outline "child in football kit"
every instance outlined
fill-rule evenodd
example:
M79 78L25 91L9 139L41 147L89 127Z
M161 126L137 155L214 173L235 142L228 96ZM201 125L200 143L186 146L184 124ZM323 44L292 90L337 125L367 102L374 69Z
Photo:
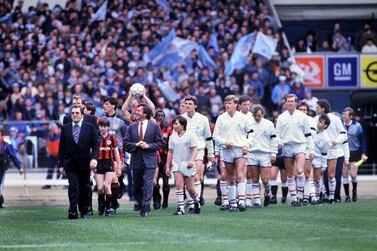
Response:
M111 207L112 196L111 187L111 182L114 175L120 176L120 171L121 163L119 153L117 146L117 141L114 135L109 134L110 121L106 117L99 119L99 127L101 135L100 140L99 152L98 165L96 171L96 182L98 189L98 207L99 215L103 215L105 213L106 216L111 216L113 213ZM114 161L114 156L115 158L115 164Z

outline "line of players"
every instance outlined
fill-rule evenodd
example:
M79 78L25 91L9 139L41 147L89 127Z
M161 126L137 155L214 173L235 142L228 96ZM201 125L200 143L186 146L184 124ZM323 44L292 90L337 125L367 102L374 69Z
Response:
M309 108L305 103L297 104L297 97L293 95L288 95L285 104L286 111L279 116L274 118L274 123L264 118L265 114L263 107L257 105L253 106L253 113L249 112L251 104L248 97L238 98L232 95L225 97L225 110L217 119L212 137L208 118L195 111L197 107L197 97L187 96L182 103L180 109L181 116L185 121L184 131L188 131L195 139L195 143L192 147L195 151L193 167L194 187L202 206L204 204L203 195L204 158L206 149L208 161L214 163L218 163L220 176L217 187L221 196L215 204L221 204L220 209L232 212L245 211L247 207L260 208L261 204L259 179L261 179L264 189L264 207L276 202L277 186L276 177L280 168L281 174L283 196L281 201L285 203L289 190L292 206L306 205L310 201L314 204L323 199L320 194L328 194L330 204L341 198L336 196L336 186L340 187L340 182L335 180L335 175L337 162L343 165L343 182L346 194L346 201L350 201L348 183L348 168L350 165L353 187L353 200L357 200L357 171L353 163L360 158L366 159L365 152L365 142L362 137L362 129L359 123L352 120L353 111L349 107L344 112L346 127L339 118L330 112L330 104L325 100L320 100L317 105L317 116L313 118L308 116ZM169 172L165 172L166 161L170 169L172 165L172 158L168 159L169 150L161 149L159 161L154 180L153 206L156 210L161 207L162 196L160 195L158 178L163 178L163 208L167 208L169 192L168 177ZM164 112L156 111L156 122L160 125L165 141L169 147L169 137L173 132L172 128L163 123L165 116ZM102 127L109 127L111 134L115 134L120 141L126 140L122 134L126 126L117 119L118 124L109 126L102 121ZM116 105L112 99L103 102L106 118L116 118ZM110 204L113 212L117 209L118 203L107 203L103 198L104 192L99 192L99 208L102 214L106 205L107 210ZM183 189L178 189L176 196L179 215L185 212L182 206ZM346 129L351 128L353 140L351 152L351 166L349 162L349 153ZM192 192L186 192L186 202L190 212L195 211L194 200L191 196ZM117 183L114 178L111 187L107 178L106 192L111 197L111 188L115 187ZM131 100L130 96L121 109L125 112ZM143 97L154 110L153 105L144 93ZM328 174L324 183L322 177L323 173ZM132 120L132 111L126 118ZM103 137L108 136L103 128ZM122 131L118 130L121 123ZM132 102L132 107L138 104Z

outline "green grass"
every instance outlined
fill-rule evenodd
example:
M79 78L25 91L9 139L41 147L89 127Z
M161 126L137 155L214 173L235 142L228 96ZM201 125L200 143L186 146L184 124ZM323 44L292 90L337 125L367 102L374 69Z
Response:
M311 206L300 208L292 208L287 205L278 205L258 210L249 210L243 213L231 213L219 211L217 207L207 204L202 210L202 214L198 215L172 216L174 210L173 205L168 209L164 210L152 211L151 216L147 218L141 218L128 206L122 206L115 217L96 216L86 220L66 220L66 207L28 207L6 208L0 210L0 250L91 250L236 250L376 250L377 244L377 201L365 200L356 203L344 204Z

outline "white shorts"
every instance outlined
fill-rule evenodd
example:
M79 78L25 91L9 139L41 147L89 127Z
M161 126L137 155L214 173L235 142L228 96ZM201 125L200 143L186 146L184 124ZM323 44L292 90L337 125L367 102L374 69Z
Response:
M271 167L271 153L259 152L252 152L248 154L247 165L250 165L264 167Z
M286 157L293 158L298 154L301 153L306 154L306 144L304 143L302 144L284 144L282 148L282 157Z
M312 160L312 165L314 169L323 168L323 167L327 167L327 160L324 161L321 157L314 157L313 162Z
M196 170L195 165L191 168L187 168L187 162L183 162L179 163L173 162L172 165L172 172L179 172L183 174L183 176L187 177L191 177L196 175Z
M196 159L194 160L199 160L203 161L204 157L204 149L198 149Z
M337 149L331 148L330 148L327 153L327 159L330 160L336 159L338 158L338 154Z
M241 147L233 147L229 148L225 148L221 149L220 156L221 156L221 160L227 163L234 163L236 159L243 158L247 158L247 155L243 155Z

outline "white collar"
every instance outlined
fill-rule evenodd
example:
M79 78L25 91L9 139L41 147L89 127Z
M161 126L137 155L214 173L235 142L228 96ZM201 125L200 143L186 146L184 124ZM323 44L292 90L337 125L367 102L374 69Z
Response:
M81 128L83 121L83 119L82 119L77 123L80 128ZM72 126L75 126L75 122L72 121Z

